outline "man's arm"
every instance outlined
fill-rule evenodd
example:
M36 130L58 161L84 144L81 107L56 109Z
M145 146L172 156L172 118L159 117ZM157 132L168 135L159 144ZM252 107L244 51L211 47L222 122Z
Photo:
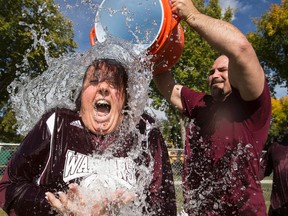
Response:
M156 74L153 77L154 82L156 85L161 94L163 95L166 100L177 108L181 111L183 110L181 99L181 95L180 95L182 87L181 85L177 85L169 72L164 72L166 73Z
M216 50L227 56L229 59L229 78L231 85L238 89L241 95L244 100L252 100L257 98L262 93L264 86L265 75L252 46L246 38L236 27L229 23L222 20L215 19L200 13L193 4L191 0L172 0L172 11L186 21L188 25L202 37Z

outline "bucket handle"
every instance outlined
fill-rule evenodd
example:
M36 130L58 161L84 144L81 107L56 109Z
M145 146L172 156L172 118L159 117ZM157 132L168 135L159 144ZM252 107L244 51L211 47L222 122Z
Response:
M172 19L173 17L172 22L172 28L170 29L174 29L174 27L178 25L181 19L179 16L173 13L172 14Z

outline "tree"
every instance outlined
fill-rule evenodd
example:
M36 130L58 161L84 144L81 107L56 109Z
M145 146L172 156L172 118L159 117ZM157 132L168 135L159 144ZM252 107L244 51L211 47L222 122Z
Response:
M183 26L185 33L184 32L185 42L184 49L180 59L176 65L172 68L171 72L177 82L190 88L201 91L208 91L207 79L209 71L214 60L219 54L202 38L194 31L190 30L190 28L185 22L181 22L182 27ZM186 119L173 107L168 104L159 93L156 89L155 85L152 82L152 89L150 97L154 100L152 104L155 109L159 109L164 111L170 124L170 129L173 127L178 129L178 137L182 137L182 143L177 144L177 147L183 147L184 142L185 130L185 123ZM193 0L194 3L200 12L201 11L203 13L218 19L222 19L227 21L231 21L233 14L231 7L227 9L223 15L221 12L221 8L218 3L218 0L211 0L207 6L204 0Z
M272 101L272 119L267 142L268 144L274 141L278 141L287 140L288 138L288 129L287 131L288 125L288 96L285 96L279 99L272 98L271 103Z
M161 127L163 136L166 142L167 142L168 148L180 148L179 144L181 144L180 129L181 128L177 125L175 125L171 126L171 122L166 119L162 119L161 122ZM175 117L178 115L174 115ZM177 120L173 121L176 122L176 121Z
M287 71L288 65L288 0L282 0L282 5L272 4L269 10L258 19L255 19L254 22L257 27L257 31L248 33L247 36L248 40L252 43L256 51L261 64L264 69L266 74L269 75L269 83L273 90L277 84L283 85L284 84L287 88L288 75Z
M16 122L13 112L9 106L9 94L6 87L15 79L19 78L24 74L28 75L32 78L42 73L48 66L47 61L48 57L56 58L66 53L71 52L78 46L74 40L74 34L71 21L67 19L59 12L58 7L53 0L15 0L11 1L0 1L0 45L1 49L0 56L0 135L1 133L0 141L9 142L17 141L21 138L17 136L13 127Z

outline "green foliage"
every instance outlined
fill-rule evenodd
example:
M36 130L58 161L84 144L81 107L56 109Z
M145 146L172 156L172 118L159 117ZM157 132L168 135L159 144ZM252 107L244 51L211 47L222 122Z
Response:
M203 39L194 31L190 29L190 28L185 22L181 21L181 24L184 30L185 43L183 52L177 64L173 67L171 71L177 83L200 91L208 92L208 88L207 81L209 71L215 59L219 54ZM183 127L184 125L179 126L179 119L182 118L177 109L169 105L163 98L155 88L154 84L151 85L152 88L150 98L154 99L152 105L155 109L160 109L164 111L168 119L168 123L171 124L166 126L168 128L175 128L175 124L178 128L178 137L181 137L180 132L180 127ZM196 7L203 13L218 19L222 19L230 22L233 15L232 11L229 7L223 15L221 12L221 8L218 3L218 0L211 0L206 6L204 0L193 0ZM163 132L165 136L165 133L169 131L167 130ZM170 137L167 134L166 137Z
M181 126L179 123L175 125L171 125L171 123L166 119L164 120L162 120L162 133L165 140L168 145L168 148L178 148L182 145L178 145L181 144L181 140L180 131ZM174 116L176 116L175 114Z
M1 117L0 132L0 140L1 142L12 143L18 143L24 138L20 135L16 134L16 127L15 129L16 120L15 115L13 111L9 109L4 113L6 113L4 117L2 119Z
M288 64L288 0L282 0L282 5L272 4L269 10L259 19L255 19L254 21L257 27L257 31L248 33L247 37L254 47L257 53L259 59L265 71L269 78L269 83L274 89L276 84L284 85L282 84L285 83L287 87L288 74L287 72Z
M278 141L287 140L288 138L288 96L285 96L279 99L272 98L271 103L272 101L272 119L270 128L269 133L268 143L270 143L274 141Z
M10 122L9 103L9 95L7 91L7 87L14 79L18 79L22 74L27 74L32 78L42 73L48 66L46 61L48 56L56 58L66 53L71 52L78 46L74 40L74 34L71 21L68 20L59 12L58 7L53 0L14 0L12 1L0 1L0 45L1 49L0 56L0 116L0 134L15 134L15 129L11 127L7 127L8 122L12 124L12 119ZM7 131L8 129L12 131Z

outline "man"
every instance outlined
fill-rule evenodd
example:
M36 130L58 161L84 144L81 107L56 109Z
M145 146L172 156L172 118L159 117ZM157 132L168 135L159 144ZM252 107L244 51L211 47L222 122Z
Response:
M77 101L77 110L75 111L64 108L55 108L43 115L35 126L26 137L11 160L0 183L0 205L9 215L53 215L57 213L61 215L127 215L176 215L176 204L172 171L169 162L168 153L160 131L154 125L154 120L147 115L142 114L140 122L132 129L133 125L127 124L129 116L125 114L129 110L127 106L128 96L127 88L128 78L127 69L120 63L113 59L97 59L88 67L83 81L82 90Z
M261 180L266 176L270 176L273 171L273 179L272 190L270 200L270 205L268 215L271 216L283 216L288 215L288 180L287 182L288 174L288 135L287 128L283 131L277 140L268 146L268 150L263 156L263 158L260 163L260 168L259 177Z
M159 90L168 101L191 119L187 132L186 138L184 167L182 175L184 189L184 209L190 215L243 215L247 216L254 215L266 215L265 204L259 179L257 177L259 169L259 160L263 146L266 140L270 122L271 108L270 95L263 70L251 45L240 31L229 23L201 14L190 0L172 0L172 11L186 21L188 25L207 41L211 46L222 54L213 64L208 81L211 91L211 95L194 91L176 83L169 73L155 74L153 78Z

